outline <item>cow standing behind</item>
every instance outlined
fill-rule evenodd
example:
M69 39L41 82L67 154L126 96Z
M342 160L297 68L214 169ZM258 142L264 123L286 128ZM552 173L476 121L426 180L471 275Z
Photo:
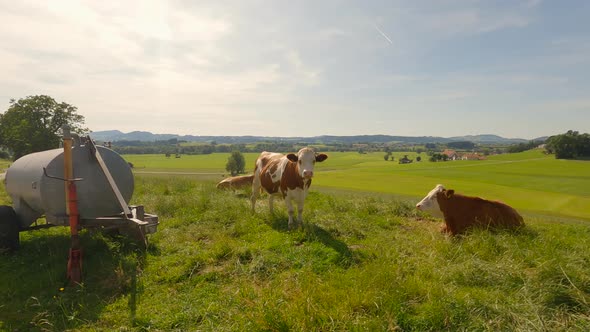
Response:
M419 210L429 212L437 217L443 217L445 224L441 230L452 235L460 234L472 227L494 228L499 227L508 228L523 227L524 223L523 219L515 209L503 203L499 202L486 200L478 197L472 197L456 194L454 190L450 189L448 190L439 184L423 199L415 206Z
M251 186L253 181L254 175L242 175L244 176L239 176L229 177L219 182L216 187L218 189L230 189L234 190L244 188L248 186Z
M295 227L293 200L297 205L298 216L297 219L297 225L301 227L303 222L302 217L304 202L308 192L314 172L314 166L316 162L321 162L327 159L328 156L324 154L317 154L310 148L302 148L295 154L284 155L279 153L266 152L262 152L256 161L252 186L251 206L254 213L256 201L260 193L261 188L265 190L269 195L269 204L270 212L273 213L273 200L274 196L282 196L285 200L289 216L289 228Z

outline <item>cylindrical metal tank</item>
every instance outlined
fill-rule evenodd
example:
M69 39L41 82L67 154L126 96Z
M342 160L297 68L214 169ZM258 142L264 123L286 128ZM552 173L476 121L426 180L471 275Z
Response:
M45 215L48 221L56 219L62 219L66 216L65 185L64 181L45 176L43 168L45 168L48 175L63 178L64 174L64 164L63 149L55 149L26 155L15 161L6 172L5 180L7 192L13 200L13 206L20 220L22 228L28 227L41 216ZM88 146L77 145L72 148L72 154L74 178L83 179L76 182L80 219L90 219L98 217L117 215L123 211L107 179L98 162ZM130 166L121 156L106 147L96 146L124 199L128 205L134 190L134 179Z

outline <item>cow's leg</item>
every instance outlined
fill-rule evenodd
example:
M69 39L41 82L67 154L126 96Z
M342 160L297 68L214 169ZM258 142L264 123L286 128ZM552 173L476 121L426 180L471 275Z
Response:
M259 174L255 174L252 184L251 203L252 212L255 212L255 207L256 201L260 193L261 187L260 175Z
M251 208L252 212L255 212L255 206L258 194L254 192L254 189L251 195Z
M302 190L299 194L297 198L298 215L297 219L298 227L302 227L303 225L302 213L303 213L304 202L307 195L307 190Z
M304 203L305 196L304 193L299 193L299 195L297 195L295 200L297 204L297 222L295 226L298 227L302 227L303 225L302 215Z
M303 225L302 212L303 214L303 202L298 202L298 217L297 219L298 227L302 227Z
M294 209L292 201L289 197L286 197L285 199L285 203L287 208L289 217L288 224L289 229L293 229L295 225L294 224Z

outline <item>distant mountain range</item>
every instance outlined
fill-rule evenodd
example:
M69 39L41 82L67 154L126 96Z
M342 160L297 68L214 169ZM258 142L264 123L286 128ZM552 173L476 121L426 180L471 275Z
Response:
M136 131L125 133L118 130L110 130L106 131L97 131L89 134L94 140L101 141L143 141L148 142L163 141L175 139L192 142L215 142L221 144L253 143L258 142L270 141L274 142L278 141L285 142L317 144L352 143L389 143L389 142L422 144L427 143L444 143L460 141L467 141L484 144L511 144L528 142L529 140L517 138L505 138L495 135L477 135L459 136L446 138L442 137L424 136L415 137L407 136L373 135L333 136L328 135L309 137L278 137L256 136L201 136L166 134L154 134L150 132L142 131ZM534 140L543 140L547 137L542 137Z

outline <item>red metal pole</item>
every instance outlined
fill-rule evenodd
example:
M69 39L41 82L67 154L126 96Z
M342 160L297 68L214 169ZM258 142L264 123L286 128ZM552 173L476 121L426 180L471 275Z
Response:
M66 206L66 211L69 217L71 236L71 246L69 251L67 269L67 277L71 283L81 283L81 277L82 252L80 248L80 243L78 235L78 227L79 217L76 188L73 175L72 144L73 140L68 126L64 126L63 130L64 164L64 177L66 180L65 188Z
M71 247L69 251L67 270L67 276L70 281L74 283L81 283L82 258L82 251L80 247L80 243L78 233L78 227L79 217L77 203L77 195L75 183L76 182L68 180L68 196L69 217L71 236Z

